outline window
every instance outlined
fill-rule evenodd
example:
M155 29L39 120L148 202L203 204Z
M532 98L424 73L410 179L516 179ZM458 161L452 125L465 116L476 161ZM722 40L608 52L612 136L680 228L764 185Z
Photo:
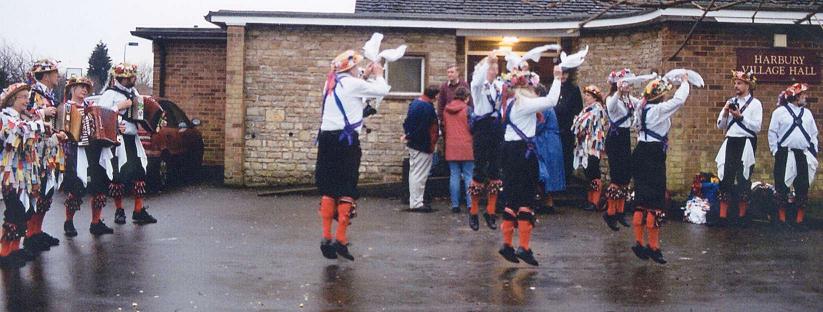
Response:
M394 62L388 63L385 69L385 75L388 83L391 87L390 95L410 95L415 96L419 95L424 91L425 79L425 57L421 56L406 56Z
M548 44L558 44L561 42L556 38L532 38L502 37L465 37L465 59L464 68L466 75L466 80L470 81L472 77L475 65L487 55L492 50L497 49L507 51L513 51L519 55L536 47ZM539 75L542 83L546 84L551 82L553 78L553 65L559 55L559 51L554 51L550 50L543 53L538 63L529 60L530 69ZM499 52L498 57L499 73L507 73L504 52Z

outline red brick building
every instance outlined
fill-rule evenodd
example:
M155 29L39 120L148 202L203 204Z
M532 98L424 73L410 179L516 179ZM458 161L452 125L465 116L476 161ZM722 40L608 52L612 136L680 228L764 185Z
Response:
M388 66L387 74L394 93L382 103L379 114L365 121L371 131L362 137L364 154L360 178L365 181L399 181L405 149L398 139L409 100L427 84L444 82L446 66L456 62L468 78L475 63L493 48L525 51L536 45L559 42L567 52L589 45L589 56L576 77L579 85L594 84L608 90L605 80L611 70L627 67L640 73L686 67L702 73L708 86L694 90L685 107L674 117L669 154L669 189L686 192L692 176L699 171L716 171L714 158L725 135L713 125L724 101L732 95L729 71L738 67L738 56L750 48L764 49L764 54L804 53L803 73L783 76L781 81L761 81L755 94L764 104L764 130L759 133L762 144L758 144L755 180L769 181L773 163L766 141L766 130L777 94L794 79L811 81L809 105L815 116L822 116L820 73L823 50L823 13L808 15L821 9L808 1L781 1L779 5L757 1L729 6L736 1L716 1L722 7L707 14L676 57L672 57L688 36L692 26L704 12L691 5L661 9L639 6L619 5L590 21L609 6L601 1L465 1L399 1L358 0L354 14L220 11L211 12L205 17L220 29L139 28L132 34L153 40L155 56L154 90L171 99L205 122L203 127L207 144L206 163L224 166L226 184L249 186L312 183L315 153L314 140L318 126L321 90L330 59L345 49L359 49L374 31L385 34L384 46L409 45L407 57ZM556 55L548 52L536 67L544 82L551 82L550 64ZM823 189L823 182L813 186L819 194Z

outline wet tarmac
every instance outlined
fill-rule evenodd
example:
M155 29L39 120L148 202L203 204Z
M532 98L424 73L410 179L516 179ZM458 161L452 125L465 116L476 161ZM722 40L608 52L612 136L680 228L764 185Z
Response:
M362 198L350 235L355 262L324 259L319 252L319 223L316 212L318 200L315 196L257 197L255 191L195 185L147 199L150 210L159 220L158 225L114 225L112 202L103 214L116 233L95 239L87 232L88 202L75 219L80 236L66 239L62 234L62 198L55 200L55 208L47 217L45 229L63 241L18 271L2 273L2 307L9 311L499 311L708 311L820 311L823 307L822 231L799 232L777 231L764 225L722 229L676 222L665 225L661 236L667 266L637 259L629 250L633 240L630 228L612 233L597 214L564 207L556 215L541 216L531 242L540 266L515 265L504 261L497 253L501 234L483 227L477 232L469 230L466 214L453 215L442 201L434 202L439 211L429 214L406 213L398 199Z

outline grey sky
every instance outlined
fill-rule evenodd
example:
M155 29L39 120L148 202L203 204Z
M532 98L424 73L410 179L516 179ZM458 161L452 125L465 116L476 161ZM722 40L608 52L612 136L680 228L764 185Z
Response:
M127 61L134 63L152 63L151 41L131 36L129 32L137 27L216 27L203 19L209 10L309 11L314 12L354 12L354 0L232 0L208 0L192 1L170 0L145 0L133 1L111 0L86 0L64 1L59 0L25 1L0 0L0 41L31 52L37 57L50 57L61 61L60 68L86 68L91 51L97 42L101 40L108 45L110 55L114 63L123 61L124 44L130 41L138 42L140 46L127 48Z

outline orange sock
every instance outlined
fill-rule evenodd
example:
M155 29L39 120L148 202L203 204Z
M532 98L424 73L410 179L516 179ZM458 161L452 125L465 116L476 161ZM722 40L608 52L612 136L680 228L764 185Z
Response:
M92 213L91 222L92 224L96 224L100 222L102 210L102 207L92 207Z
M739 211L738 216L741 218L745 217L747 212L748 204L746 201L742 201L738 203Z
M143 200L142 196L135 196L134 201L134 212L136 213L140 213L143 209Z
M25 236L27 237L31 237L40 232L37 232L37 220L39 217L39 213L34 213L27 222L27 227Z
M20 249L20 239L16 239L12 241L11 246L11 252L12 252L16 251Z
M801 207L799 208L798 209L796 219L796 223L801 224L799 223L803 223L805 214L804 210L805 209Z
M601 195L601 191L599 190L595 190L597 191L592 191L592 204L593 204L599 208L599 206Z
M614 216L617 212L618 208L620 205L620 200L612 199L608 199L607 202L607 215L610 216Z
M477 215L479 212L480 196L478 195L471 195L471 201L470 214L473 215Z
M500 226L503 236L504 244L507 246L511 247L513 242L513 237L514 227L515 221L511 220L503 220L501 226Z
M729 203L726 201L720 201L719 208L719 217L724 219L727 218Z
M530 221L524 220L518 220L519 237L519 241L520 247L526 250L530 250L529 243L532 230L533 227Z
M641 245L644 245L643 224L642 225L643 216L643 212L640 210L636 210L634 213L632 222L633 228L632 226L635 236L636 242Z
M9 255L11 253L12 249L12 242L8 241L2 241L4 242L0 243L0 256L4 257Z
M349 225L350 217L349 215L351 211L353 205L349 202L341 201L337 206L338 219L338 224L336 232L336 240L342 244L347 246L348 242L346 233L348 225Z
M66 208L65 213L66 211L66 221L68 221L73 220L74 216L76 212L77 211L71 210L73 209Z
M785 207L781 207L778 209L778 213L779 221L785 223L786 221L786 209Z
M625 209L625 198L623 198L618 200L618 204L616 207L616 212L620 214L624 213Z
M486 213L490 215L495 215L496 208L498 196L498 194L493 192L490 192L488 196L488 200L486 209Z
M116 209L123 209L123 203L122 205L123 198L119 196L118 197L114 197L114 201Z
M652 250L660 250L659 243L659 228L655 226L655 215L651 212L647 212L646 227L648 232L648 236L649 246Z
M327 196L322 196L319 209L319 214L321 218L322 228L322 237L327 240L329 240L332 238L331 231L333 220L334 213L336 208L336 201L334 198Z

